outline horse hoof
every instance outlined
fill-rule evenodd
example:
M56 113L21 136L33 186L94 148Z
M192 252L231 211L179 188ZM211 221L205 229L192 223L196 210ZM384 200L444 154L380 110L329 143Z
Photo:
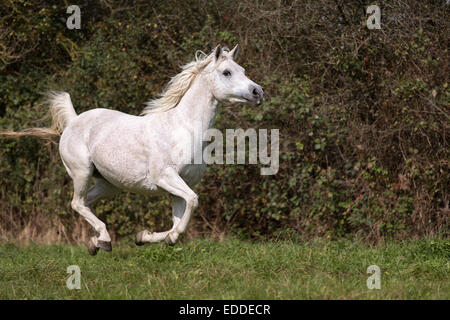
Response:
M98 248L99 248L105 251L110 252L112 251L112 246L110 241L106 241L98 240L97 243Z
M91 256L95 256L97 253L99 249L95 244L92 238L91 238L88 244L88 251Z
M137 246L141 246L145 244L143 241L143 237L146 231L147 230L145 230L140 232L136 235L135 239L135 243Z

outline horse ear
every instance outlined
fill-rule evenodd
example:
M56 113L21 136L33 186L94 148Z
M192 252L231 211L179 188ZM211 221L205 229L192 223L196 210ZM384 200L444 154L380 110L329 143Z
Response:
M238 44L236 44L236 46L230 51L229 56L232 57L232 58L234 61L237 57L239 50Z
M222 50L220 43L215 49L214 52L215 61L217 61L219 58L221 54Z

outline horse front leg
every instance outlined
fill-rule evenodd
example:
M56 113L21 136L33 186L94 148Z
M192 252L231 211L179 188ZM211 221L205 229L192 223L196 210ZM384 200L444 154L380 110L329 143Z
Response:
M173 168L167 168L164 172L157 185L173 195L172 206L173 226L169 231L154 233L145 230L137 234L135 243L141 245L147 242L159 242L164 240L170 244L174 244L181 233L185 232L193 211L197 207L198 201L198 197Z

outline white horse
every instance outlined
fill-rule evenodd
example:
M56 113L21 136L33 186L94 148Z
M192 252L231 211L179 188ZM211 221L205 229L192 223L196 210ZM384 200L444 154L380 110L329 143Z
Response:
M44 138L60 137L59 150L62 161L74 184L74 193L71 205L74 210L83 216L96 232L96 236L91 238L88 245L89 253L94 256L99 248L108 251L112 250L110 236L104 223L95 216L92 207L99 199L111 197L122 190L149 195L165 190L172 195L172 212L173 228L164 232L150 232L145 230L138 233L135 241L137 245L164 240L173 245L181 233L185 232L193 211L197 205L198 197L191 187L198 183L204 173L206 165L187 163L181 155L190 147L195 131L203 133L212 126L216 114L218 102L223 101L250 103L256 105L263 101L263 89L245 76L245 70L235 62L238 50L238 46L231 50L218 45L210 55L200 57L184 66L182 72L172 78L160 98L150 101L139 117L112 110L97 108L77 115L73 107L69 94L64 92L53 92L48 96L53 122L51 128L34 128L18 132L1 132L4 136L17 137L26 135ZM95 185L89 190L90 180L92 176L96 179ZM192 160L194 156L193 150L189 155ZM197 139L203 139L201 134Z

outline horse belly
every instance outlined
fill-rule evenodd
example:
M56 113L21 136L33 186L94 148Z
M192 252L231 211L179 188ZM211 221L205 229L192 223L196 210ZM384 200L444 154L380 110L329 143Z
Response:
M131 163L121 167L122 169L118 170L115 168L111 168L108 166L103 166L95 163L97 169L102 177L120 189L131 192L136 193L147 194L157 190L158 189L156 185L148 179L147 172L144 170L139 170L138 171L136 167L132 167ZM123 169L127 171L123 171Z
M140 193L147 194L157 190L157 187L149 173L148 168L148 160L144 153L125 149L111 147L109 148L96 148L92 155L92 159L95 166L101 175L103 177L118 188L136 193Z

